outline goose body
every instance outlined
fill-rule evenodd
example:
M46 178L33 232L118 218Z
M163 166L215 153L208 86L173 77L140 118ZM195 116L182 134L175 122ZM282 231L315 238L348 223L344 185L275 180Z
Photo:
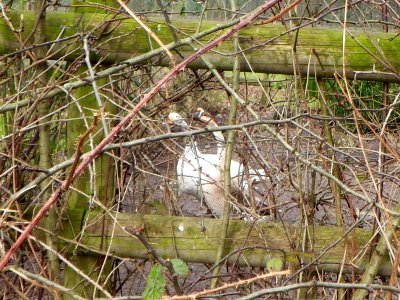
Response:
M179 159L177 163L176 170L181 191L190 192L194 192L197 196L199 187L201 181L203 185L208 184L214 184L220 179L221 173L221 168L222 154L206 154L201 152L195 143L192 144L187 144L184 149L184 154ZM244 188L247 186L245 178L245 166L236 161L231 160L230 170L232 175L232 181L236 186ZM259 176L263 176L265 174L264 170L257 170L249 169L250 177L252 182L259 180Z
M195 142L186 144L183 153L178 160L176 170L179 191L191 194L199 198L202 195L208 206L216 217L223 215L224 201L223 179L221 175L223 170L225 157L224 138L220 131L214 131L213 134L218 143L217 146L217 154L206 154L201 152ZM242 198L247 198L249 193L249 185L246 175L246 167L235 160L231 160L230 170L232 181L232 189L236 195L240 194ZM181 126L186 131L188 126L182 117L178 114L171 112L168 118L173 124ZM251 184L252 183L259 181L261 176L266 175L263 169L258 170L249 168L248 171ZM218 126L215 121L202 111L202 113L194 116L194 118L210 126L214 127ZM256 200L262 201L256 197Z
M200 181L202 186L209 184L215 184L220 175L219 164L220 159L218 155L214 154L203 154L198 148L196 143L191 144L187 144L184 149L184 154L179 159L176 168L177 179L178 177L179 190L192 194L198 197L200 189Z

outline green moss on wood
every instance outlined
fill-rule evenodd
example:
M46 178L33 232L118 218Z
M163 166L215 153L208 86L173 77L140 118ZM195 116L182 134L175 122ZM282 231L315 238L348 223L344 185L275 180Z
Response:
M87 246L97 250L109 248L111 254L121 257L143 259L150 259L147 251L140 241L126 232L123 228L144 228L144 235L158 254L165 258L174 258L177 252L178 257L188 262L201 263L214 263L214 258L219 242L220 220L183 217L176 217L130 214L113 212L112 217L106 214L98 212L92 212L86 215L84 210L70 210L65 214L61 236L68 239L73 240L80 236L80 242ZM336 272L340 269L344 258L344 272L351 272L354 266L356 273L362 273L364 264L368 261L368 252L357 260L353 260L353 253L362 253L372 237L373 229L366 229L356 228L354 235L354 246L352 232L342 239L347 228L340 228L332 226L318 226L313 228L312 245L307 245L305 252L300 252L293 249L290 245L296 244L302 235L296 232L296 226L283 226L277 223L261 222L254 224L239 220L231 220L229 227L227 245L225 253L237 253L229 258L229 264L237 263L241 266L265 267L268 260L274 257L280 258L287 264L297 266L300 258L306 262L314 261L321 270ZM379 269L379 275L390 275L392 268L390 260L387 256ZM73 244L63 250L67 252L76 251L86 255L94 255L86 249L80 248ZM39 229L35 229L34 235L40 238L44 238L43 232ZM102 231L100 224L104 215L106 219L105 226L105 232ZM88 225L81 236L81 231L83 224ZM341 239L335 246L328 250L338 239ZM201 222L203 222L206 230L201 230ZM60 241L61 246L66 246L65 242ZM234 252L241 249L244 251ZM117 222L116 227L113 220Z
M93 37L97 39L92 56L94 60L101 59L105 62L118 62L148 52L149 48L147 33L137 24L133 20L120 18L112 21L101 14L82 14L53 12L48 13L46 41L56 40L61 31L65 29L63 37L70 36L79 32L86 34L93 31ZM389 81L400 81L393 73L400 73L400 39L394 38L396 33L364 33L352 31L353 38L347 32L345 60L348 77L368 80ZM285 32L285 27L278 25L267 25L243 28L240 32L240 45L255 72L285 74L293 74L293 69L291 43ZM324 28L301 28L299 34L295 50L299 60L299 68L302 73L313 75L314 68L318 76L327 77L332 77L335 72L342 73L342 30L335 30ZM212 51L206 54L208 60L220 70L232 70L233 62L233 52L231 40L227 40L213 49L221 54ZM20 47L16 39L2 19L0 22L0 53L5 54L14 51ZM67 59L73 59L82 53L82 46L78 38L60 44L54 47L55 51L62 50L52 58L58 58L68 53ZM161 19L155 19L146 23L149 28L166 44L172 42L173 38L168 28ZM193 35L197 26L197 20L174 20L173 25L179 28L181 38ZM26 37L33 25L33 14L24 13L25 27L22 37ZM10 10L9 15L15 28L19 27L20 13ZM194 52L190 46L180 46L179 53L186 57ZM206 36L200 40L199 48L220 33L216 32L214 36ZM250 71L246 61L242 56L241 61L241 71ZM195 68L205 68L201 60L197 60L189 66ZM217 22L204 22L202 29L212 28ZM164 59L159 64L170 66L170 60ZM389 73L379 75L376 71ZM106 34L100 36L105 27ZM154 40L151 45L158 47Z

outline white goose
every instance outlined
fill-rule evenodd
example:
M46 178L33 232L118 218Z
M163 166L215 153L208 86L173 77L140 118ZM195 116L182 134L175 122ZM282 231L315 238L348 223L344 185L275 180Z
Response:
M210 183L215 185L215 180L219 180L220 173L219 168L222 152L219 150L217 154L203 154L198 148L196 142L192 141L186 143L183 153L178 160L176 170L179 187L179 191L193 194L197 197L199 196L200 182L204 185ZM179 113L171 112L167 119L168 123L176 126L183 130L188 130L189 127L184 118ZM223 137L222 132L219 138Z
M218 217L222 215L224 204L224 196L222 174L221 170L223 170L225 157L224 137L221 131L213 131L214 137L218 143L217 154L205 154L200 151L195 142L187 143L183 153L178 161L176 170L179 188L179 192L185 192L193 194L197 197L203 197L211 211ZM248 180L245 176L245 167L237 161L231 160L232 193L234 196L243 200L248 198L249 190ZM219 127L214 119L202 109L198 109L193 118L204 123L209 127ZM178 113L170 113L168 117L168 122L178 126L185 130L189 128L184 119ZM265 172L263 169L257 170L249 168L250 181L253 182L260 180L260 176L265 176ZM256 202L262 202L262 198L255 196Z

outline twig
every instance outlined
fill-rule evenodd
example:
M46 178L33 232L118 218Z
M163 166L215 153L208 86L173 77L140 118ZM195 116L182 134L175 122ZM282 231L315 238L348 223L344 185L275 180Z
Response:
M198 23L197 30L196 28L196 32L197 34L200 30L203 20L205 16L205 12L208 5L208 0L205 0L202 5L202 10L200 15L200 19Z
M303 0L297 0L292 3L288 5L281 11L274 16L266 20L261 21L255 24L258 25L263 25L271 23L278 19L288 12L290 10L293 8Z
M165 20L166 24L168 27L173 37L175 42L178 42L179 40L179 38L175 29L172 25L171 21L167 12L164 6L162 1L161 0L157 0L157 3L160 8Z
M213 273L213 277L210 284L210 288L215 288L218 286L219 276L222 266L219 262L223 256L224 250L225 248L230 216L231 210L231 204L229 200L231 196L231 185L232 181L231 174L231 163L233 152L233 147L235 136L235 131L228 131L228 137L220 158L221 162L219 167L221 168L220 176L222 175L223 179L224 195L223 193L224 201L223 213L220 232L220 241L216 251L215 266ZM238 91L240 87L240 64L239 55L235 55L233 67L233 78L232 86L235 91ZM230 97L230 101L231 101L228 120L230 126L236 124L237 104L238 103L234 97ZM239 47L239 32L236 32L233 36L233 43L234 51L238 53ZM237 13L236 0L230 0L233 13ZM249 189L251 191L251 185Z
M87 137L94 129L97 125L98 117L100 112L93 114L93 119L91 124L90 126L79 138L76 145L76 150L74 160L72 164L72 166L68 176L66 180L68 184L68 185L72 183L73 179L73 175L77 167L80 160L82 154L84 141L85 141Z
M250 279L242 280L232 283L223 285L223 286L212 289L209 289L204 291L198 292L183 296L164 297L161 299L166 300L178 300L191 299L195 299L201 296L207 295L221 291L227 289L249 284L256 281L261 280L272 277L282 276L291 274L291 270L283 270L285 271L273 272L256 276Z
M20 246L25 239L30 235L30 233L56 201L61 194L66 191L75 178L74 173L75 169L72 169L68 177L63 182L61 186L53 192L49 199L42 207L29 224L25 228L25 229L8 251L4 256L0 262L0 273L12 256ZM89 134L93 129L96 125L97 117L94 117L92 124L87 130L78 142L77 153L75 158L75 162L79 162L80 155L79 154L79 146L82 147L83 141ZM75 165L74 168L78 166Z
M17 294L20 299L29 300L29 298L18 289L17 286L15 286L13 282L9 281L6 275L2 273L1 272L0 277L3 281L2 285L4 289L6 285L12 288L13 291Z
M282 293L303 288L316 288L321 287L325 288L342 289L361 289L369 291L378 290L376 291L382 290L391 291L396 293L400 293L400 288L398 288L386 285L376 284L368 284L346 283L339 283L325 282L309 281L311 282L306 282L295 284L278 287L268 289L264 289L238 299L245 300L258 299L263 296L273 294Z
M92 279L80 269L72 263L70 261L57 251L45 243L36 238L31 235L30 234L29 239L34 241L40 245L42 247L48 251L49 251L55 254L64 264L68 266L72 269L80 276L86 281L94 286L102 292L106 296L110 298L108 299L112 299L112 297L107 290L100 285ZM13 229L18 232L22 231L23 230L15 226L9 226ZM56 283L50 281L48 283L52 285L50 286L55 286ZM6 267L9 268L16 268L13 266L9 266L11 267ZM42 281L45 285L47 283L43 281ZM65 286L60 288L65 289ZM71 293L66 293L69 294L73 294Z
M163 266L167 268L171 276L172 281L176 292L178 295L182 295L183 293L182 289L179 283L177 275L170 261L162 259L152 247L143 234L144 227L131 229L132 228L123 227L124 230L133 236L139 239L146 248L150 255L159 263Z
M108 135L109 131L108 132L108 127L104 116L103 109L103 105L98 88L95 78L95 73L92 67L90 60L90 52L88 40L88 36L83 37L83 43L85 54L85 62L89 73L90 81L91 85L92 85L95 98L97 102L102 123L103 127L104 135Z
M171 65L174 66L176 65L175 59L164 43L138 18L134 13L123 1L119 0L117 0L117 1L126 11L148 34L157 42L157 43L166 53L169 57L171 61Z
M83 300L86 299L79 296L71 291L71 289L65 287L39 275L31 273L24 269L19 267L13 266L6 269L12 272L24 279L28 281L33 281L34 283L39 282L50 288L56 289L58 291L64 293L68 295L73 299Z

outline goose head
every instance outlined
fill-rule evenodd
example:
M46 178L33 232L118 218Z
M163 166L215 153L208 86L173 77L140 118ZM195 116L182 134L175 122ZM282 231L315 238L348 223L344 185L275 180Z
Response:
M204 109L199 107L193 115L193 119L196 120L197 120L210 126L211 127L218 127L218 125L210 113L206 112Z
M206 127L212 128L219 127L213 116L202 108L197 108L196 112L193 115L193 119L201 122L206 124ZM226 142L225 141L224 137L221 131L213 131L214 138L215 138L217 142L222 143Z
M190 129L187 123L183 117L179 114L175 112L170 112L167 118L167 123L172 126L175 126L181 129L182 131Z

